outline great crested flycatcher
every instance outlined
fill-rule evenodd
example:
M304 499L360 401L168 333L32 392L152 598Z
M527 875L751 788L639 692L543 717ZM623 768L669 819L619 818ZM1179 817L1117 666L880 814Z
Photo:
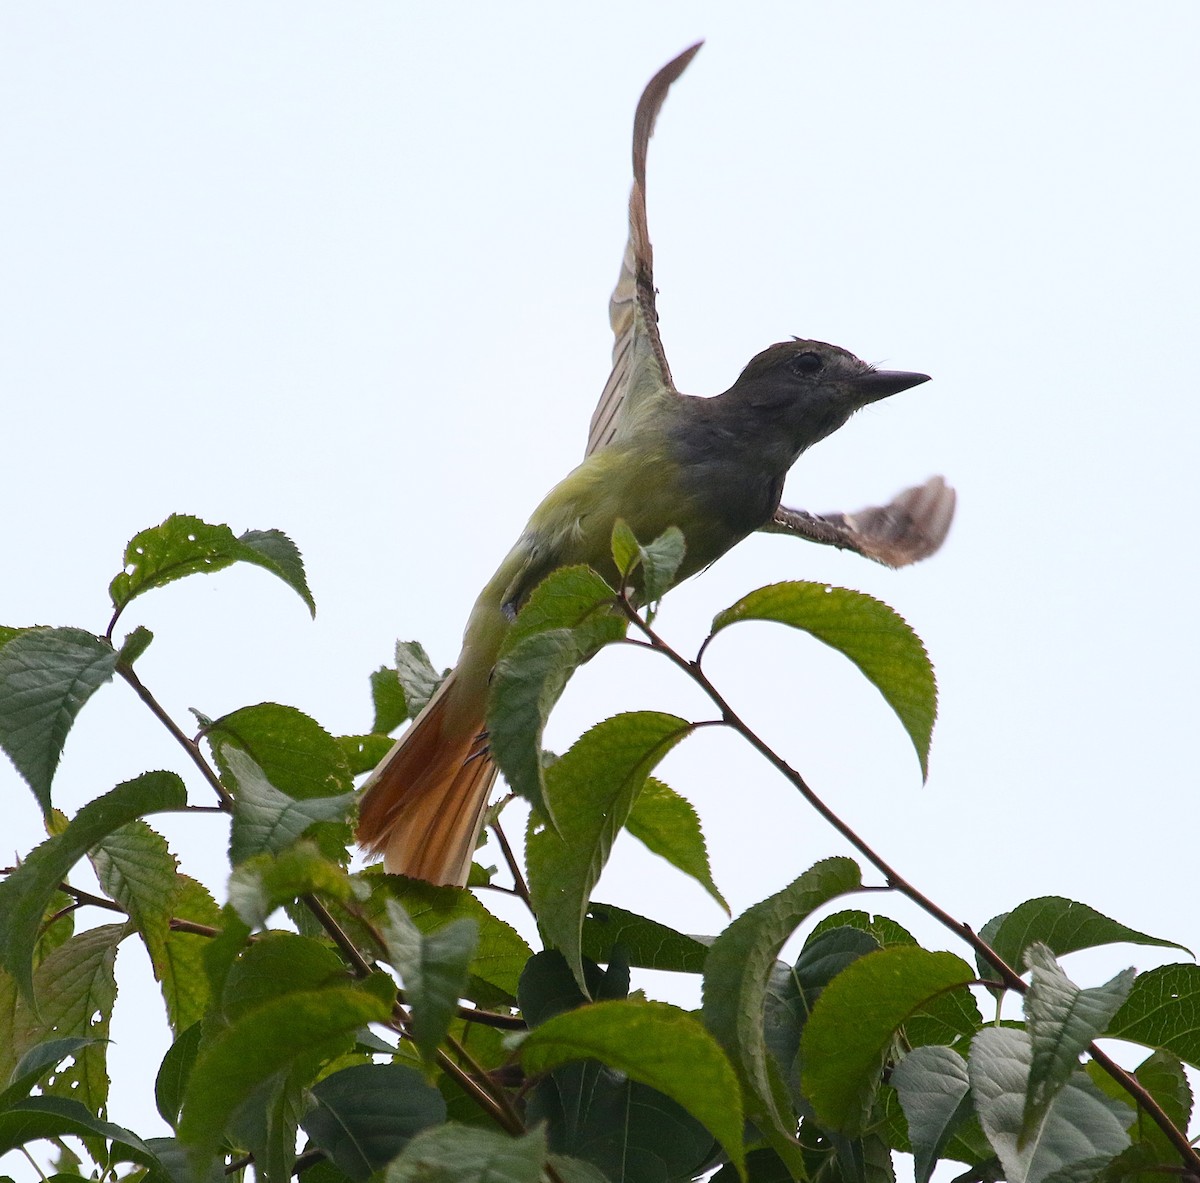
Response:
M658 332L645 202L645 164L649 138L666 93L701 47L697 43L669 63L648 83L635 114L628 242L609 312L614 335L613 369L593 418L584 461L547 495L473 606L457 665L369 778L360 811L357 840L372 853L383 854L386 870L444 884L465 884L495 773L484 734L489 678L511 621L537 583L557 567L585 563L613 582L617 577L610 550L613 525L622 518L639 539L650 540L672 525L683 531L687 552L677 578L696 574L756 529L782 532L852 550L892 566L909 564L937 551L949 528L956 497L939 476L903 493L888 505L847 514L816 515L779 506L785 475L803 451L840 428L857 409L928 380L925 374L877 370L839 347L799 338L771 346L753 358L727 392L707 399L682 395L673 384Z

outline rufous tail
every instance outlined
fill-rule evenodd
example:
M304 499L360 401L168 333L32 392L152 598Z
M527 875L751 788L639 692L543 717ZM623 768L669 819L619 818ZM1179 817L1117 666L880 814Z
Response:
M383 856L386 871L441 884L465 886L496 769L487 750L482 708L477 719L464 719L454 710L455 674L451 673L407 731L400 737L369 778L360 808L356 840L371 853Z

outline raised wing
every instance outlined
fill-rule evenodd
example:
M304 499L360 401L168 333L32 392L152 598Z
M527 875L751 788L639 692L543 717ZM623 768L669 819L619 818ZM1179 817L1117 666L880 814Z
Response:
M592 418L585 456L605 446L642 405L657 398L678 397L658 333L653 276L652 246L648 235L645 197L647 149L655 121L669 90L702 46L697 42L662 68L645 87L635 114L632 153L634 178L629 201L629 234L619 277L608 306L614 335L613 368Z
M922 485L906 489L885 506L866 508L851 514L833 513L821 515L780 506L773 519L763 530L768 532L790 534L807 540L850 550L891 567L902 567L929 557L938 550L947 536L956 505L956 492L939 476L934 476Z

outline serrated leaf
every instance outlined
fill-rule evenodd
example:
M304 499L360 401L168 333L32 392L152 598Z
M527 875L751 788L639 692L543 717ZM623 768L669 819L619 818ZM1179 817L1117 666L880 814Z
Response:
M591 894L634 799L655 766L693 727L677 716L653 712L629 712L601 722L584 734L545 774L546 798L557 825L557 832L532 815L526 848L529 888L546 942L562 950L582 987L581 934L583 920Z
M1200 966L1180 963L1159 967L1138 975L1128 997L1107 1028L1104 1036L1126 1040L1168 1053L1195 1067L1200 1067L1200 1028L1194 1018L1200 1006Z
M927 1183L943 1151L956 1129L971 1113L967 1064L958 1053L945 1046L929 1045L913 1049L893 1068L890 1082L897 1092L905 1115L914 1161L916 1183Z
M381 667L370 675L370 683L374 714L371 732L377 735L387 735L412 716L404 689L394 668Z
M491 753L512 789L527 800L557 828L558 821L547 798L542 753L542 735L547 719L571 675L607 641L596 639L596 630L560 629L530 635L497 662L490 684L487 723Z
M691 803L656 778L650 777L645 782L633 805L625 824L626 829L649 849L698 882L727 913L731 914L727 903L713 881L706 844L698 815Z
M440 1094L426 1083L419 1072L398 1064L362 1064L333 1073L311 1089L314 1106L300 1122L316 1147L324 1152L354 1183L366 1183L373 1173L392 1161L419 1131L446 1121L446 1104Z
M623 579L627 579L641 559L640 546L634 532L623 519L618 518L614 521L610 542L612 556L616 569Z
M139 625L127 635L119 650L119 661L126 667L131 667L146 650L152 642L154 634L148 629Z
M32 991L32 953L36 935L50 899L73 867L91 848L125 824L147 814L182 809L186 804L186 791L180 778L171 772L150 772L120 785L84 806L61 834L40 844L0 885L0 963L11 972L27 997Z
M414 924L425 934L431 934L456 920L467 919L474 923L479 933L477 948L469 966L468 996L482 1006L514 1004L521 972L533 951L514 928L488 910L473 893L450 887L438 886L397 876L373 875L373 894L369 904L377 921L385 915L385 901L390 898L399 901Z
M264 703L237 710L208 724L204 732L222 772L228 769L227 752L240 749L253 760L276 789L295 799L325 798L351 792L353 780L343 752L337 741L312 718L293 707L272 703Z
M339 736L336 740L352 776L356 776L372 770L392 748L394 742L388 735L368 734L360 735Z
M50 788L68 734L77 715L94 692L113 677L118 655L108 642L77 628L37 628L19 631L0 650L0 744L33 791L44 813L51 809Z
M1010 912L994 917L981 928L980 935L1002 958L1008 965L1018 971L1023 964L1025 950L1034 942L1043 943L1057 958L1082 949L1117 943L1177 948L1190 953L1183 945L1134 930L1096 911L1087 905L1057 896L1047 896L1026 901ZM981 978L996 979L996 972L981 957L979 966Z
M297 799L280 791L268 781L261 768L241 750L231 747L224 752L224 761L236 788L230 837L230 861L235 867L257 854L278 854L297 841L314 826L323 822L338 822L345 818L354 805L353 794L325 797Z
M29 1098L0 1114L0 1155L36 1140L73 1136L84 1138L97 1137L111 1143L113 1162L135 1162L159 1172L159 1178L165 1178L164 1169L146 1143L125 1128L98 1118L77 1100L52 1096L38 1096Z
M216 1150L226 1128L259 1087L280 1074L302 1068L301 1075L315 1075L321 1065L353 1047L356 1029L370 1022L385 1022L390 1016L391 1006L369 991L347 986L333 986L323 989L290 992L245 1012L200 1049L186 1088L179 1125L179 1139L190 1150L194 1167L201 1168Z
M42 1085L43 1093L73 1098L86 1106L89 1111L103 1118L108 1094L107 1047L110 1020L117 991L114 971L117 946L130 930L125 925L104 925L77 934L51 953L39 966L34 978L34 992L38 1006L36 1013L28 1003L20 1006L16 1019L15 1040L23 1050L52 1037L79 1037L88 1041L74 1057L74 1063L52 1074Z
M391 964L398 970L412 1018L411 1029L413 1038L427 1062L433 1060L465 990L469 966L478 941L478 929L473 920L464 918L455 920L428 934L422 932L396 900L389 900L386 905L388 918L383 933Z
M767 586L756 590L716 616L712 628L713 635L732 624L746 620L773 621L804 630L850 659L880 692L896 714L916 748L924 776L928 776L928 757L936 711L937 696L934 672L922 641L905 621L891 607L863 593L816 583L794 581Z
M1024 1001L1032 1054L1023 1125L1023 1139L1027 1139L1039 1125L1052 1099L1078 1068L1080 1056L1096 1036L1103 1032L1129 993L1136 974L1132 969L1123 972L1101 987L1080 990L1063 972L1046 946L1034 942L1026 951L1026 963L1032 971L1032 980Z
M685 556L686 547L683 533L676 527L670 527L655 539L641 547L642 584L641 595L642 602L651 606L658 603L674 583L676 576Z
M324 857L315 845L306 841L300 841L274 855L262 854L251 857L235 867L229 879L228 902L245 924L252 929L261 927L276 909L306 894L318 894L344 902L354 898L353 884L343 868Z
M1043 1183L1052 1175L1079 1162L1098 1156L1112 1157L1130 1144L1126 1129L1134 1117L1133 1109L1104 1097L1083 1071L1075 1072L1050 1103L1033 1133L1023 1138L1023 1121L1033 1052L1027 1033L1013 1029L987 1028L976 1034L967 1064L972 1093L983 1128L1001 1160L1008 1183Z
M899 945L859 958L830 983L813 1009L801 1041L804 1061L803 1087L821 1124L836 1131L854 1134L863 1128L871 1109L886 1054L896 1030L931 999L972 982L975 976L970 966L952 954Z
M395 648L395 674L406 703L406 717L415 718L428 702L443 678L432 665L423 647L416 641L397 641Z
M303 564L297 549L287 536L278 531L247 531L238 539L227 525L212 525L190 515L173 515L159 525L139 532L128 544L124 557L125 568L109 583L110 598L118 614L138 595L189 575L219 571L239 561L255 564L275 574L296 591L315 615L315 606L305 580Z
M870 934L851 927L841 927L810 935L794 967L777 962L769 974L763 1009L763 1032L766 1046L777 1062L797 1108L801 1105L799 1049L804 1026L813 1007L828 983L852 962L881 947Z
M53 1070L64 1060L73 1056L97 1040L89 1038L75 1036L71 1037L49 1039L36 1044L22 1055L0 1095L0 1112L25 1098L45 1075Z
M849 909L834 913L818 922L810 936L810 941L828 930L844 927L854 928L870 935L883 949L899 945L916 945L917 941L902 925L883 915L872 915L861 910Z
M173 1031L178 1035L198 1021L206 1013L211 995L208 976L204 969L203 953L212 942L210 937L171 927L164 942L161 961L156 967L169 1020ZM217 929L221 912L206 887L190 877L181 875L174 905L174 919Z
M535 634L559 630L582 630L581 641L583 645L624 636L626 625L624 619L612 611L616 593L595 571L585 566L571 566L557 569L536 586L505 635L501 650L502 657Z
M279 577L299 595L308 607L311 615L315 617L315 602L307 585L305 569L300 551L290 537L276 529L266 531L248 530L238 537L238 542L257 555L257 560L246 556L247 561L256 562Z
M348 974L345 964L333 948L317 939L287 932L266 933L246 947L230 968L221 993L221 1015L232 1023L275 1000L296 992L309 991L345 984Z
M582 953L585 958L601 963L607 963L617 946L632 967L697 974L702 972L709 948L708 944L653 920L606 903L593 902L588 905L582 928Z
M385 1183L541 1183L543 1168L547 1158L546 1138L541 1129L516 1138L487 1129L448 1123L421 1132L412 1139L398 1158L389 1165L383 1177Z
M595 1059L670 1098L710 1131L739 1169L744 1161L740 1091L734 1069L714 1038L696 1018L670 1004L629 999L598 1002L558 1014L532 1030L521 1046L521 1061L528 1072L539 1073L578 1059Z
M796 928L817 908L837 896L862 886L858 866L848 858L832 858L817 863L782 891L755 905L738 917L715 939L704 969L703 1019L730 1056L745 1091L749 1117L770 1140L775 1151L796 1169L803 1169L795 1144L795 1121L785 1094L781 1075L767 1049L763 1028L766 995L779 950Z
M128 913L131 921L145 942L156 979L160 979L169 925L180 888L177 863L164 838L139 818L123 826L105 837L92 851L91 861L101 888Z

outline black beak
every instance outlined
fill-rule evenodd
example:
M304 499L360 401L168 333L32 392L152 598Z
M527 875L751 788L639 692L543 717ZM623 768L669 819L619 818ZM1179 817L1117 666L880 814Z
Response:
M853 380L854 389L860 400L861 406L893 395L930 380L930 376L922 373L899 371L873 370L859 376Z

